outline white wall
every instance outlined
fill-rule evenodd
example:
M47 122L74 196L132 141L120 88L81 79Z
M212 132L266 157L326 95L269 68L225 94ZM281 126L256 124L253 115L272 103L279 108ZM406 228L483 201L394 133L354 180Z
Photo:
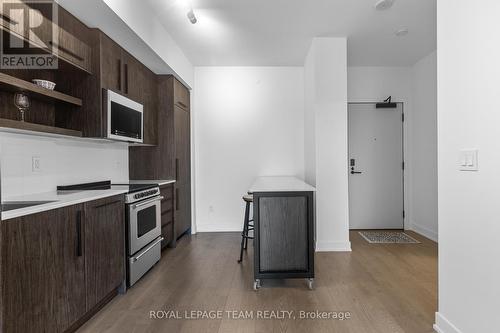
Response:
M411 147L413 127L411 126L413 113L412 108L412 67L348 67L348 102L377 102L385 100L388 96L392 96L392 102L403 102L406 122L404 124L404 141L406 168L405 177L405 196L404 200L406 217L405 222L405 229L411 229L412 204L413 200L412 185L412 160Z
M305 90L307 103L305 107L307 139L306 148L308 158L315 158L315 163L306 162L308 177L315 178L316 191L316 251L350 251L349 232L348 197L347 150L347 40L343 38L314 38L305 63L306 82ZM315 123L313 127L311 124L313 117Z
M2 200L14 196L51 191L55 191L57 185L72 184L85 182L106 180L119 181L128 180L128 145L121 143L93 143L67 139L61 139L6 133L0 133L1 169L1 182ZM41 157L41 171L33 173L32 168L32 156Z
M195 71L196 93L194 97L195 178L196 184L196 211L197 231L237 231L242 229L244 206L241 198L246 192L257 176L292 175L303 177L304 171L304 130L303 126L304 88L303 68L297 67L196 67Z
M405 120L404 129L405 153L406 168L405 173L405 209L406 213L405 228L413 230L437 242L437 127L436 123L437 113L437 106L436 102L437 94L436 51L418 61L413 67L348 67L348 96L349 102L368 102L381 101L391 95L393 101L404 103Z
M437 2L438 10L438 38L438 148L439 248L439 311L436 317L436 329L444 333L493 333L499 331L500 319L498 312L500 308L499 260L500 248L499 199L500 179L500 144L499 133L500 115L498 99L500 88L500 45L497 41L500 28L500 2L496 0L485 0L480 3L469 1L441 0ZM459 172L459 152L463 149L479 149L479 172Z
M312 45L306 57L304 67L304 146L304 165L305 181L311 185L316 186L316 130L315 107L314 108L315 100L315 53L314 48Z
M411 141L411 201L410 228L433 240L438 241L438 213L437 158L437 53L433 52L415 64L412 70L412 94Z
M412 72L410 67L348 67L348 102L377 102L382 101L392 95L392 102L405 102L405 111L409 111L411 100L411 88Z

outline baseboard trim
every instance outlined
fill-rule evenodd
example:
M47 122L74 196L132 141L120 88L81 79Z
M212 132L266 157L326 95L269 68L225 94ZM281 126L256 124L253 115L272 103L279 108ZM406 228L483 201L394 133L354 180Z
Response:
M462 331L461 331L449 321L441 314L437 311L435 315L435 320L436 322L433 326L434 330L438 333L462 333Z
M351 242L347 241L348 242L316 242L316 252L351 252Z
M243 229L237 229L233 227L226 227L222 226L220 227L216 227L209 225L198 225L196 229L197 234L198 233L206 233L225 232L237 232L241 233Z
M427 228L414 223L411 223L410 226L410 230L411 230L435 242L438 242L438 233Z

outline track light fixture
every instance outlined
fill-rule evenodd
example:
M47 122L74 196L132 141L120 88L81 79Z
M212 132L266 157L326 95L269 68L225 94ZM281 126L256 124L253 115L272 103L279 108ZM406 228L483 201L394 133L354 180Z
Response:
M192 8L191 7L187 14L187 16L189 20L192 24L195 24L197 21L197 19Z

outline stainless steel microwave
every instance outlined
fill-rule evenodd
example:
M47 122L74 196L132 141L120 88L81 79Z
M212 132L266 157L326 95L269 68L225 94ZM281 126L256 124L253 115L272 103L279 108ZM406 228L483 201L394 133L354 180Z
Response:
M107 138L117 140L130 142L143 143L143 105L136 102L126 97L109 90L105 90L105 94L107 109Z

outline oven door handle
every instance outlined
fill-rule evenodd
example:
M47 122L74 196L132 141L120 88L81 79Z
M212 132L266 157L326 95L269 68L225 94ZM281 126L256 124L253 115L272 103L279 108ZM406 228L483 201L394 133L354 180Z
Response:
M159 243L163 241L164 239L164 237L160 237L152 244L140 254L137 256L132 258L132 261L135 262L139 260L140 258L148 252Z
M164 199L164 197L163 196L159 196L147 201L143 202L133 205L133 209L136 209L144 206L154 202L156 201L160 201Z

